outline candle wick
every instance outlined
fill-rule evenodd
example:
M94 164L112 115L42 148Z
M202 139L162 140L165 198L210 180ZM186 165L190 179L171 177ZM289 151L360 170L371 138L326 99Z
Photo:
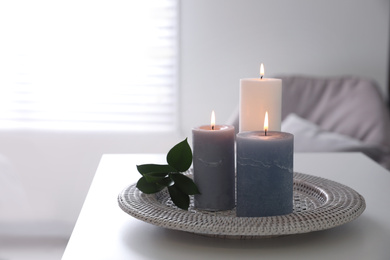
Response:
M263 75L261 75L260 79L263 79Z
M265 130L265 136L267 136L267 130Z
M212 130L214 130L214 125L212 125Z

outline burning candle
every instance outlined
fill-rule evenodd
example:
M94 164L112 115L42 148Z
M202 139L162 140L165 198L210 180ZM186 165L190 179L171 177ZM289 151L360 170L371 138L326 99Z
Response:
M225 125L215 125L215 115L213 110L211 118L211 124L198 127L192 129L193 141L193 159L194 181L201 194L194 195L194 203L196 208L211 211L228 210L234 208L235 204L235 178L234 155L235 131L233 126Z
M293 208L293 135L289 133L272 131L268 131L268 120L264 121L264 131L258 131L244 132L237 134L237 209L236 213L238 217L262 217L288 214L292 212ZM268 117L266 112L265 119Z
M263 78L264 74L264 65L261 63L260 70L260 78L242 79L240 81L239 129L240 132L247 131L259 131L263 129L261 123L264 119L262 117L267 110L272 117L269 123L269 130L274 131L281 131L281 119L282 87L282 79L267 78Z

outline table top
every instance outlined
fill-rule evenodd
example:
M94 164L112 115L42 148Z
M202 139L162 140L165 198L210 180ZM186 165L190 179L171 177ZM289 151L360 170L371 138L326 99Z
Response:
M63 256L62 260L79 259L135 259L139 260L148 259L282 259L372 259L388 259L390 255L390 202L389 198L390 172L362 154L358 153L306 153L294 155L294 171L319 176L342 183L356 190L365 198L367 208L359 218L347 224L327 230L303 234L251 240L233 240L207 237L189 233L161 228L141 221L130 216L120 209L117 202L117 196L124 188L136 182L140 176L136 168L136 164L153 163L165 163L165 156L157 154L111 154L103 156L72 234Z

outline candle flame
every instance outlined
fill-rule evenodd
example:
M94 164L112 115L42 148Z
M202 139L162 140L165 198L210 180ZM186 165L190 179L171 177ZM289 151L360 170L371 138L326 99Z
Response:
M264 67L263 63L261 63L260 68L260 74L261 80L263 78L264 74Z
M211 129L214 130L215 128L215 114L214 109L211 114Z
M264 122L264 127L265 135L267 135L268 127L268 113L266 110Z

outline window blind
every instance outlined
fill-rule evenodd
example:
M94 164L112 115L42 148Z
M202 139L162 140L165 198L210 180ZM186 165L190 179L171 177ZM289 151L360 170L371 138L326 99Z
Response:
M173 131L176 127L177 112L178 8L177 0L133 0L89 1L83 0L71 1L16 0L0 2L0 34L2 38L0 42L0 128L23 128L109 130L122 129L132 131Z

